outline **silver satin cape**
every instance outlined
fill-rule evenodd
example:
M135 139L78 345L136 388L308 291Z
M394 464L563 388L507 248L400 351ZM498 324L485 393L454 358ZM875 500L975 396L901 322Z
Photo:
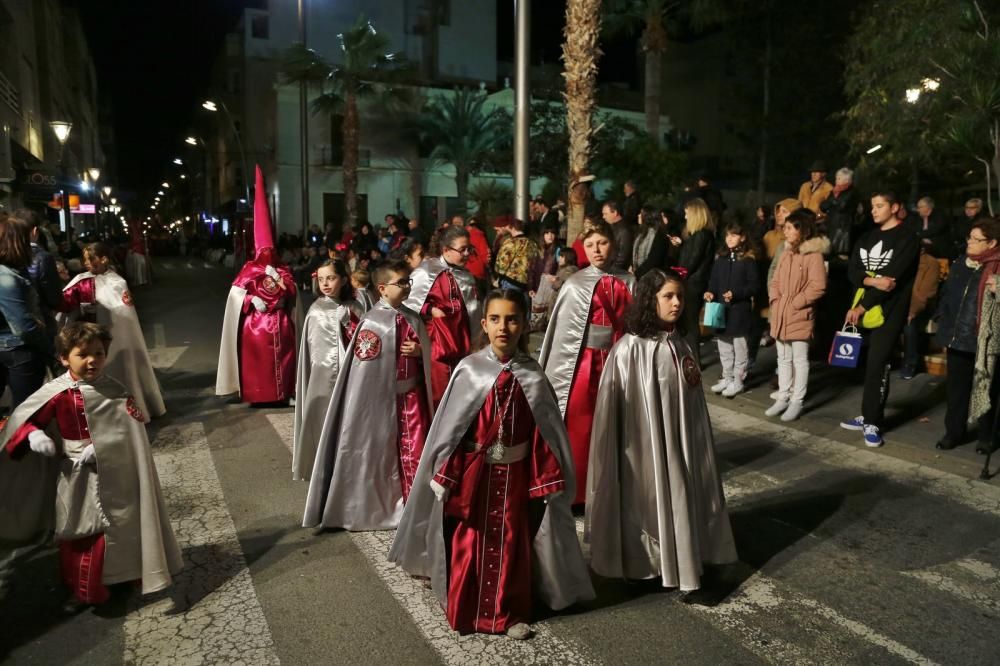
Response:
M434 475L445 463L462 441L479 412L503 367L489 347L461 360L452 376L428 436L411 492L388 557L411 574L430 577L433 589L442 605L447 603L447 560L443 522L443 502L437 501L430 485ZM578 602L593 599L595 595L581 551L569 502L575 495L575 479L568 437L551 388L537 363L526 354L519 354L510 361L511 371L523 390L540 433L556 457L565 480L565 491L545 504L545 513L533 542L533 572L535 591L541 601L554 610L560 610Z
M96 276L89 271L78 275L65 286L65 291L84 279L93 277L97 307L97 322L109 327L113 336L103 373L124 383L135 399L146 420L164 415L166 411L159 384L150 360L143 332L126 281L112 269ZM64 317L70 322L76 318L75 313Z
M6 443L29 418L59 393L76 386L82 393L87 421L96 455L96 467L86 464L74 470L74 462L82 451L64 444L55 421L45 431L68 456L55 461L59 468L56 497L49 500L56 503L55 533L57 537L71 539L104 532L106 545L102 582L107 585L141 579L142 594L149 594L166 588L183 565L181 553L171 527L144 424L129 414L127 402L131 396L121 383L105 374L94 383L73 380L68 372L44 385L17 408L0 432L0 442ZM0 510L0 520L7 521L9 512L20 507L2 506Z
M471 338L474 342L478 338L481 327L482 312L477 290L475 278L469 271L461 267L449 265L441 257L425 259L410 275L413 282L410 294L403 305L419 314L425 303L430 290L439 275L446 271L450 271L454 277L459 288L468 315Z
M633 275L616 270L605 271L591 265L577 272L567 279L558 293L539 353L539 362L555 391L560 413L565 417L570 389L589 324L591 304L595 288L602 277L609 275L623 281L633 294L636 282Z
M322 295L310 308L300 329L301 337L298 356L296 389L297 393L294 415L293 440L293 480L308 480L312 469L325 415L328 409L339 370L346 362L346 347L342 330L349 325L352 310L359 317L363 314L360 307L353 301L341 302Z
M402 305L398 311L381 299L362 319L346 352L347 361L339 372L323 425L310 481L303 521L303 527L343 528L354 531L395 529L402 513L403 505L397 437L396 390L396 314L402 314L417 333L422 350L423 376L430 416L434 414L430 389L430 345L425 328L419 316ZM374 331L381 341L378 356L369 360L358 360L354 352L359 333L364 330Z
M601 378L591 436L585 520L585 541L591 545L591 568L601 576L646 579L661 576L663 586L691 590L699 589L703 563L722 564L736 561L737 557L715 454L713 436L697 363L685 340L674 331L650 340L627 334L612 348Z

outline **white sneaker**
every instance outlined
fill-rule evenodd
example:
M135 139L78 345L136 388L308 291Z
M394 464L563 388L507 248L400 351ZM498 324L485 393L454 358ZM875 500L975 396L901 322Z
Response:
M718 382L710 387L710 389L713 393L718 394L722 393L730 384L729 380L723 378Z
M801 415L803 408L803 402L799 401L791 401L786 411L780 417L781 421L788 422L796 420Z
M773 417L783 413L789 408L789 402L785 400L776 400L772 406L765 411L765 415L769 417Z
M772 400L778 400L781 394L780 390L777 390L769 394L769 398Z
M744 388L743 384L735 381L730 383L726 389L721 393L722 396L728 398L732 398L739 394L743 392Z

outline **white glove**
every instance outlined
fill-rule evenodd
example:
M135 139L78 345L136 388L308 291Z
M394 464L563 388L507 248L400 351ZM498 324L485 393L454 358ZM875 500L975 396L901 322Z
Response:
M276 280L279 280L279 274L275 268L271 265L267 265L265 269L265 274L271 277Z
M437 501L442 502L447 500L449 493L449 489L440 484L436 481L432 479L430 482L430 486L436 497Z
M264 312L267 306L264 300L257 296L251 298L251 303L255 309L259 312Z
M35 430L28 434L29 448L34 452L49 457L55 456L57 451L55 442L42 430Z
M561 491L556 491L545 496L543 500L545 504L549 504L553 500L559 497L563 494L563 491L559 490Z
M75 468L79 468L88 463L93 463L96 459L95 449L93 444L88 444L83 450L74 465Z

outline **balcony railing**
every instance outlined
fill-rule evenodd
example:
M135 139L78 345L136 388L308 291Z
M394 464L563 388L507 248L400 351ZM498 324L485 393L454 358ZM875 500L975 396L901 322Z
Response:
M4 74L0 70L0 99L18 115L21 113L20 104L20 97L17 89Z

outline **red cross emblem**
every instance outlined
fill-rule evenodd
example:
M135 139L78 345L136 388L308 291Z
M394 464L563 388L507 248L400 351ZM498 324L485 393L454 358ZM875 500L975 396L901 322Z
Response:
M381 349L381 341L378 335L373 331L366 329L358 332L356 336L354 353L357 358L362 361L373 360L379 356Z
M682 368L685 379L691 388L699 385L701 381L701 374L697 363L691 356L685 356L682 361Z
M131 294L129 290L125 290L122 295L122 302L127 306L133 306L133 300Z
M143 413L136 403L134 396L128 396L126 403L126 409L129 415L139 422L145 422L145 417Z

